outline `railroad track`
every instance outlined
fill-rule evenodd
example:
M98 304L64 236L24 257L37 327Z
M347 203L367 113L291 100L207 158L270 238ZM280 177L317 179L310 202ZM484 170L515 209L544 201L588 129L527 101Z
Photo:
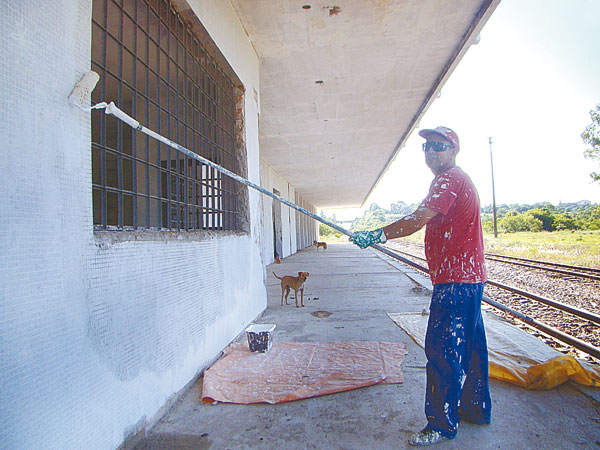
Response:
M509 256L489 253L485 253L485 257L487 261L493 261L500 262L517 266L526 267L543 271L562 275L566 278L573 277L575 280L577 277L600 281L600 269L581 266L563 264L551 262ZM405 242L402 246L410 246L422 252L425 245L412 242Z
M498 255L485 253L486 260L488 260L536 269L548 272L564 275L568 277L580 277L600 281L600 269L582 267L535 260Z
M600 270L497 255L486 255L486 264L489 279L486 285L484 300L508 320L540 338L560 352L596 363L600 363L600 315L595 313L600 307ZM401 261L426 272L427 267L423 254L423 245L408 242L394 241L385 246L391 257L395 252Z

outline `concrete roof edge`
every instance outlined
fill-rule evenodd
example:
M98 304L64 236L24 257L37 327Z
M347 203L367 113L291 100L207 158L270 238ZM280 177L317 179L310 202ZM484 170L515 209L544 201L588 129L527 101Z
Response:
M395 147L390 157L371 188L361 203L361 207L364 207L367 200L376 188L410 135L416 127L435 99L437 94L449 78L456 67L464 55L473 43L475 39L489 19L501 0L485 0L470 25L457 48L440 74L436 82L428 94L425 100L411 121L409 128L401 137Z

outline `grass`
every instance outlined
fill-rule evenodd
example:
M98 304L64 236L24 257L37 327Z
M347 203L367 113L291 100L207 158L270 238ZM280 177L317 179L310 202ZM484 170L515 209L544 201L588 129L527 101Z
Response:
M566 264L600 268L600 231L556 231L552 232L530 232L508 233L499 234L497 239L491 234L484 234L486 252L533 259L549 261Z
M572 265L600 268L600 231L556 231L554 232L534 232L500 233L496 239L492 234L484 234L484 239L486 252L518 257L548 261ZM423 243L425 230L421 230L410 237L402 238L408 241L419 243ZM332 236L328 236L323 239L332 242L348 242L347 236L342 236L338 239Z

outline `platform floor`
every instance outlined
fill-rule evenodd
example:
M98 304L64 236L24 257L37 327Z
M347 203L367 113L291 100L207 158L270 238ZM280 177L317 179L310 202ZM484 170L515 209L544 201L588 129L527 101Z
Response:
M425 279L373 249L361 250L350 244L330 244L327 252L311 246L267 268L268 307L255 323L276 323L274 339L278 341L326 341L371 340L407 342L409 351L403 364L405 382L399 385L380 385L277 405L202 404L201 399L202 377L188 389L165 415L134 448L138 450L263 449L394 449L413 448L406 443L409 434L422 428L426 422L424 414L425 354L386 314L390 312L419 312L429 304L430 292ZM457 437L434 447L444 449L600 449L600 404L592 398L598 390L581 390L568 383L549 391L531 391L491 379L493 410L492 424L485 427L462 423ZM272 271L281 276L306 271L310 273L305 292L305 308L296 308L293 299L288 306L280 306L280 286ZM332 314L321 318L310 313L326 311ZM236 339L245 340L245 334Z

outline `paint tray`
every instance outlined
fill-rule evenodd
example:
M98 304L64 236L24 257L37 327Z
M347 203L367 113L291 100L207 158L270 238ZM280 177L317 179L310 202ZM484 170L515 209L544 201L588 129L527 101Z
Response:
M276 326L275 324L253 324L246 328L246 332L248 340L249 348L251 352L261 352L263 353L268 352L272 345L273 341L273 333Z

